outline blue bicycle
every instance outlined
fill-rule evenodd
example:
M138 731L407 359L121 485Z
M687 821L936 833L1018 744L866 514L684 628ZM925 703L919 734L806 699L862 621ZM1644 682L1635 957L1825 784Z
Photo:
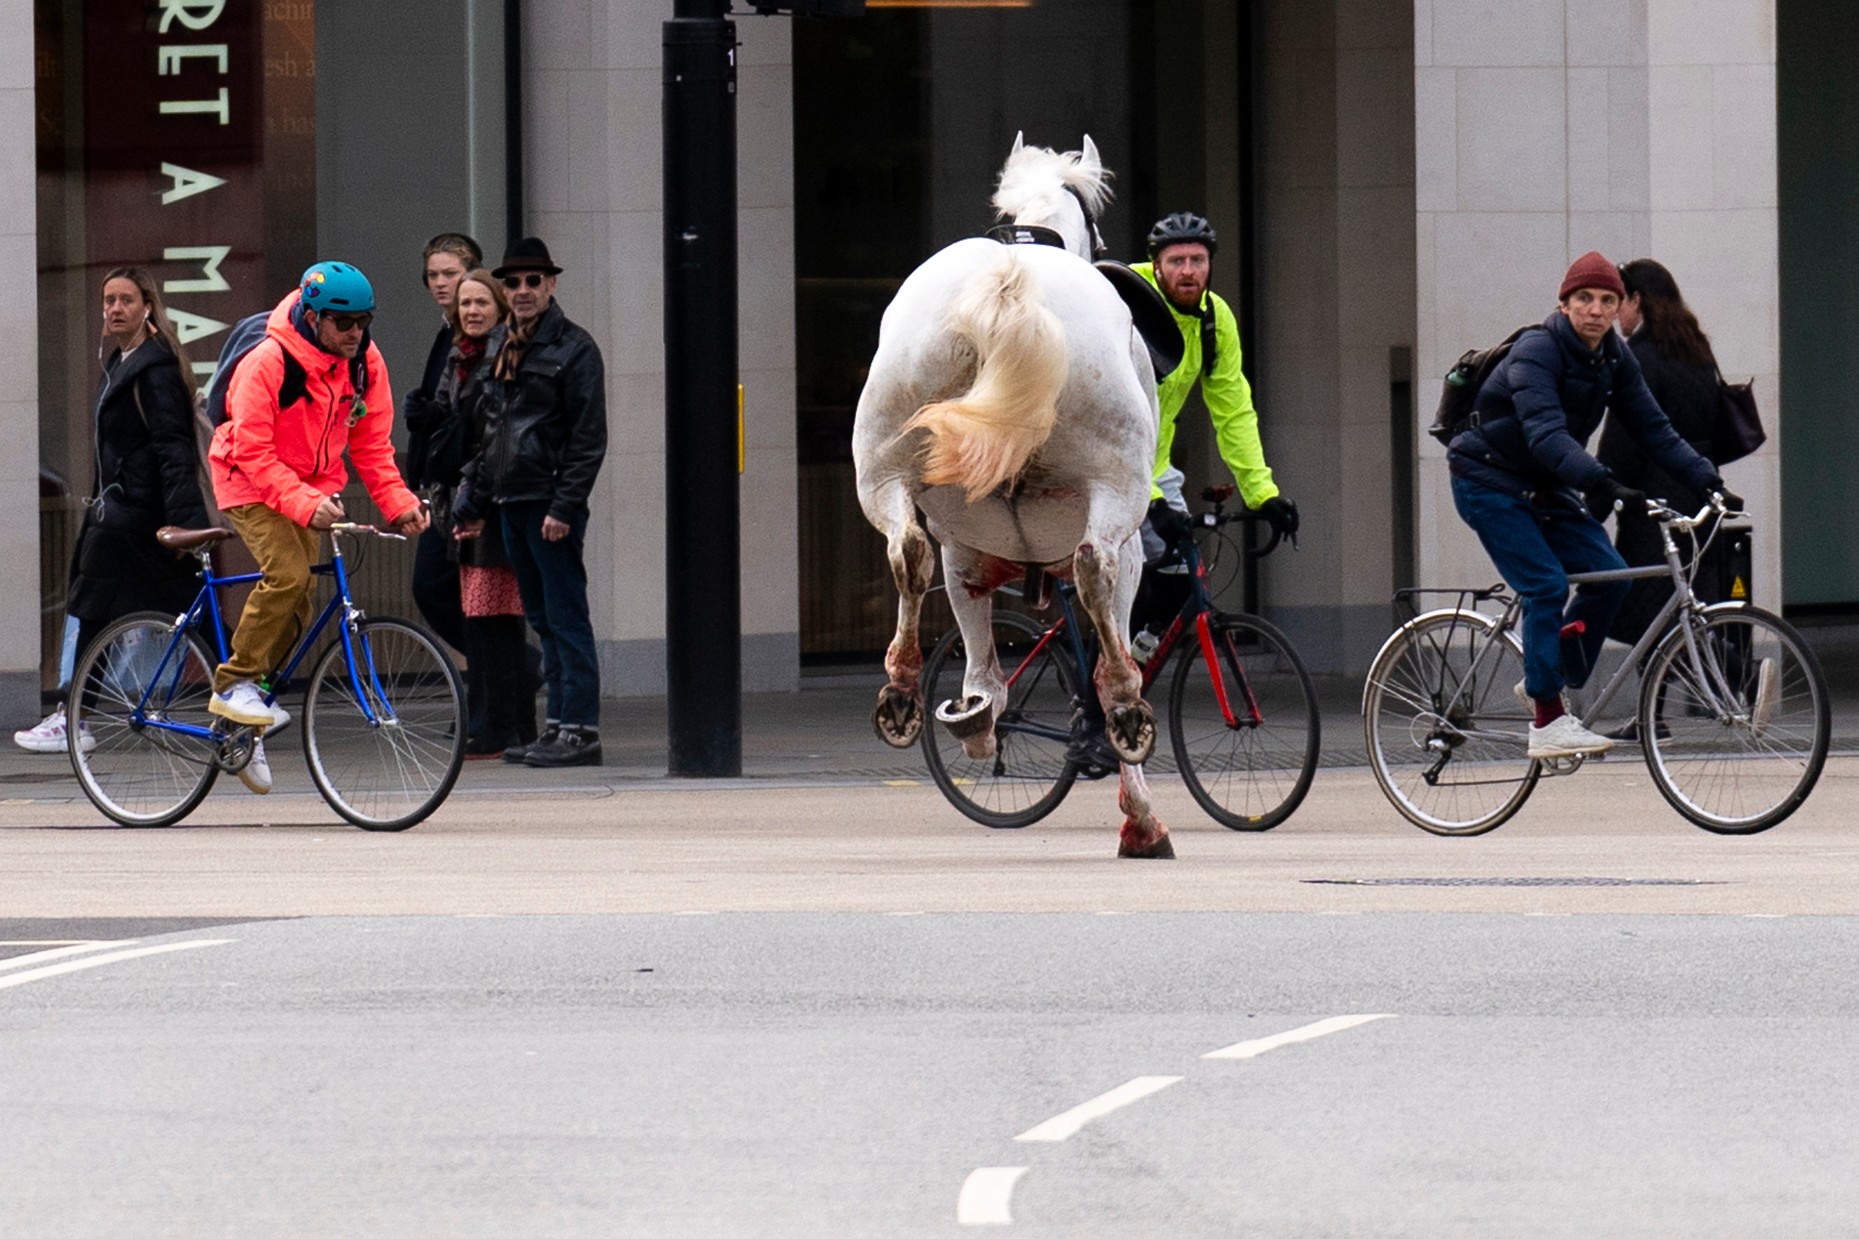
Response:
M336 591L279 671L268 677L267 705L291 689L299 666L316 654L304 688L300 726L309 772L321 796L346 820L368 831L403 831L428 817L449 795L462 765L466 735L463 685L451 658L427 630L402 620L366 618L351 601L342 541L362 537L403 540L401 535L363 524L339 523L331 528L331 560L312 571L332 578ZM184 530L167 526L156 535L163 547L197 556L204 585L187 611L177 617L148 611L129 615L106 627L77 660L67 705L69 754L85 795L106 815L123 826L163 827L181 820L201 803L222 771L236 773L249 763L262 729L235 724L208 713L214 670L229 654L218 591L262 579L262 573L216 576L209 548L237 535L226 529ZM333 623L335 638L319 649L319 639Z

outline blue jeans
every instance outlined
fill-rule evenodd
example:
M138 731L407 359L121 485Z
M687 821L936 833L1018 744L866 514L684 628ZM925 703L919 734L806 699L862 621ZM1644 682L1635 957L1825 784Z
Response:
M583 550L587 518L585 511L571 521L567 537L553 543L542 539L542 523L550 505L545 499L501 504L505 548L516 576L527 620L541 640L548 717L566 727L598 727L600 706L599 669L588 604Z
M1534 701L1552 700L1566 684L1579 688L1596 662L1614 616L1630 589L1631 581L1579 586L1571 604L1568 574L1624 568L1625 563L1609 541L1603 526L1584 511L1565 504L1543 508L1529 500L1453 475L1451 485L1455 505L1462 519L1476 532L1498 572L1523 601L1522 637L1526 692ZM1568 668L1575 676L1565 678L1559 633L1564 625L1579 621L1586 626L1578 644L1584 656L1581 668Z

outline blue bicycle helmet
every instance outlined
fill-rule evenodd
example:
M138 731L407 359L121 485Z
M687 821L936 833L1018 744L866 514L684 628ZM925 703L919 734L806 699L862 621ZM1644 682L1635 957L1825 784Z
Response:
M337 261L315 263L305 271L300 284L301 302L305 308L317 311L356 314L374 311L376 303L372 286L366 277L352 265Z

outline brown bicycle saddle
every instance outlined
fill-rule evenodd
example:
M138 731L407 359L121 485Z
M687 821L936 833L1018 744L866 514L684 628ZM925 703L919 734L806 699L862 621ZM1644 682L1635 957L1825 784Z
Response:
M189 529L170 525L159 528L155 535L157 542L163 547L177 552L193 550L237 537L233 530L216 527L201 529Z

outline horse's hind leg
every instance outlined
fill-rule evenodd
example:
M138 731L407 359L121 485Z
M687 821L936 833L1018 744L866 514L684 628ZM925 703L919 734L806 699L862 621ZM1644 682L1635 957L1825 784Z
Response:
M887 745L907 749L917 741L924 720L920 681L923 659L919 630L920 605L933 580L934 562L928 537L917 522L913 503L901 482L891 484L867 504L867 514L886 536L888 560L899 595L897 628L884 660L888 683L880 690L873 716L874 730Z
M1141 676L1128 652L1126 638L1129 615L1141 569L1140 537L1132 532L1120 545L1110 549L1088 536L1078 547L1074 559L1074 577L1082 604L1097 633L1102 653L1097 663L1096 686L1106 719L1106 737L1121 762L1136 766L1147 760L1156 745L1157 733L1154 711L1141 696Z
M997 742L992 722L1006 701L1006 685L993 640L992 593L998 586L1023 574L1023 567L946 541L943 545L944 576L950 605L962 634L967 657L962 700L936 704L936 719L961 743L968 758L980 760L994 755Z
M1120 830L1118 856L1125 858L1173 859L1175 855L1167 830L1154 815L1143 769L1137 765L1120 766L1119 807L1126 815Z

